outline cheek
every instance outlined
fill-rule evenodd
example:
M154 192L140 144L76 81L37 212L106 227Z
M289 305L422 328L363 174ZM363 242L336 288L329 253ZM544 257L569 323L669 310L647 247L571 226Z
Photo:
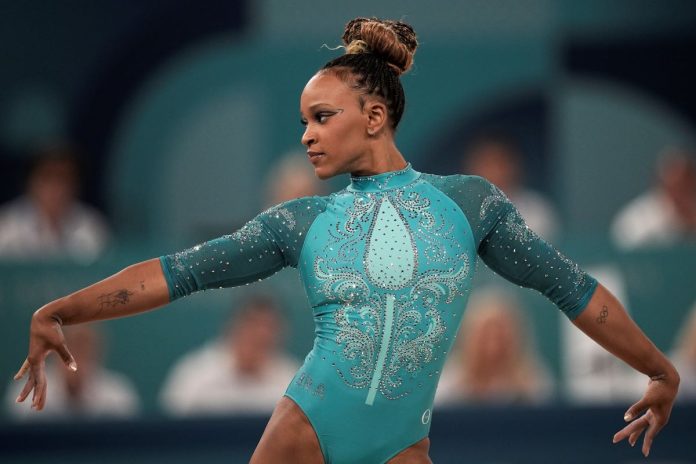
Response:
M334 148L345 154L354 154L354 152L359 152L364 143L364 132L361 126L355 122L341 125L332 135L331 140L332 144L334 144Z

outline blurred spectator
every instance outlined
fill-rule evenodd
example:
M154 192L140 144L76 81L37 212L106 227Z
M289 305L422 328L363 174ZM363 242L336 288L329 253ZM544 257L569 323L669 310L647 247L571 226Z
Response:
M671 358L681 377L680 389L677 400L696 402L696 304L694 304L683 325L677 338L675 345L671 354Z
M634 401L642 396L647 383L647 378L607 351L578 329L564 315L559 315L561 322L561 339L562 367L566 398L573 403L582 404L607 404ZM614 295L628 311L630 307L623 277L619 269L611 265L604 265L585 269Z
M324 188L322 183L315 175L314 170L305 153L292 151L282 156L279 160L274 163L266 178L266 206L273 206L292 199L308 196L324 195Z
M286 268L267 279L255 284L256 292L275 296L278 301L283 301L283 312L287 315L286 320L288 331L293 335L287 344L288 351L299 358L303 357L311 350L314 338L314 320L304 287L301 282L298 273ZM274 162L265 178L265 201L267 207L275 206L283 202L302 197L326 195L327 186L325 182L318 179L305 151L292 150L280 157Z
M619 248L629 249L675 245L688 240L696 240L696 162L692 154L680 149L670 148L663 151L658 158L656 169L656 183L653 187L630 202L616 215L610 230L614 241Z
M558 217L552 205L543 195L528 188L524 184L524 173L521 154L517 145L511 138L505 135L492 133L479 135L468 148L463 159L463 164L462 168L464 173L484 177L502 190L515 205L529 227L539 235L550 241L558 238L559 230L559 224Z
M79 181L78 162L72 149L67 146L51 146L38 154L30 170L26 185L26 193L0 208L0 257L15 259L37 259L70 258L82 261L92 261L103 251L108 240L108 230L100 214L77 200Z
M129 381L122 375L108 370L102 366L103 337L92 324L63 327L66 342L78 365L77 372L69 371L57 356L52 356L49 360L49 365L46 371L47 381L47 399L45 408L40 412L32 410L29 402L17 404L15 401L26 381L13 381L7 390L6 401L10 415L18 419L31 419L114 418L127 418L135 416L139 410L139 399L135 390Z
M173 367L160 396L162 406L169 413L180 416L200 414L264 413L270 414L297 370L298 364L280 352L282 337L282 323L277 309L272 301L261 297L254 297L246 301L234 314L222 337L186 355Z
M473 294L465 312L455 348L443 371L436 395L437 405L450 405L459 403L502 404L535 404L550 400L553 392L553 379L538 356L523 312L512 297L493 289Z

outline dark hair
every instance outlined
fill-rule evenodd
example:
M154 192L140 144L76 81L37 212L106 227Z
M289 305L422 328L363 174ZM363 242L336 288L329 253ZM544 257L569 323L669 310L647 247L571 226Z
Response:
M66 142L54 142L56 143L47 144L40 147L33 153L26 167L25 179L29 179L45 170L47 167L51 167L57 164L68 166L71 172L74 176L74 180L79 182L81 173L83 168L82 164L82 160L79 155L79 149L75 146Z
M239 301L235 302L234 308L232 312L232 317L235 319L242 319L248 316L259 312L260 311L272 312L276 315L280 316L280 312L277 301L271 297L260 294L250 294Z
M472 153L479 149L494 145L502 148L512 157L519 158L522 149L519 140L511 133L499 128L486 128L473 135L466 145L466 153Z
M322 71L329 70L355 90L361 92L360 103L364 104L363 95L374 95L383 99L387 107L391 127L395 130L403 114L405 106L405 95L399 76L410 69L418 43L415 32L411 26L403 22L373 18L355 18L346 25L342 39L347 53L323 65Z

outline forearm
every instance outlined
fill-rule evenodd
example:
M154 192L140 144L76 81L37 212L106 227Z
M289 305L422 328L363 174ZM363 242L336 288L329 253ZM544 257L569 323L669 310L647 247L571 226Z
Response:
M54 301L44 306L36 312L36 317L50 317L66 325L128 316L149 310L167 304L169 300L169 294L166 281L158 259L152 259L128 267L110 277L67 296Z
M666 356L660 352L628 315L620 302L604 287L600 283L586 308L573 322L580 329L599 344L637 370L652 378L661 378L665 376L675 380L678 379L678 374Z

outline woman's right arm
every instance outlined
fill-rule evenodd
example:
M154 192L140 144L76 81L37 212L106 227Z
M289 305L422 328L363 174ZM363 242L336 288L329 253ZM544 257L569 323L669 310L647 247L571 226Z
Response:
M111 277L70 295L52 302L39 309L32 317L28 357L14 379L18 379L28 372L29 378L17 401L22 402L34 390L32 407L41 410L45 402L46 383L44 373L45 358L50 351L56 351L69 369L76 370L77 366L65 343L61 326L132 315L162 306L175 299L203 290L241 285L260 280L271 275L286 266L296 266L297 261L309 228L318 214L324 210L326 203L318 196L290 201L264 211L233 234L215 239L174 254L132 265Z
M159 259L152 259L128 267L114 275L90 286L47 304L35 312L31 321L29 351L27 358L15 377L16 381L28 372L28 380L18 398L18 402L23 402L33 390L32 407L40 411L45 404L46 384L44 369L46 356L52 351L56 351L66 365L73 371L78 369L73 357L66 346L61 326L127 316L139 313L165 305L170 301L168 286Z

